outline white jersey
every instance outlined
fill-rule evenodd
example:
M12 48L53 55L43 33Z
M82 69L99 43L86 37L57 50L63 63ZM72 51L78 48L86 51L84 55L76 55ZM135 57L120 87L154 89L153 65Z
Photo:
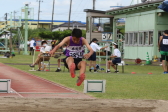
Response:
M46 45L48 46L42 47L40 48L40 52L44 53L48 52L52 50L51 46Z
M31 40L30 43L30 47L34 47L35 40Z
M95 53L96 51L101 49L101 47L99 47L96 43L92 42L90 45L90 46L93 50Z
M98 31L103 32L104 30L100 25L98 28Z
M113 56L121 57L121 51L120 53L119 49L115 48L114 51Z

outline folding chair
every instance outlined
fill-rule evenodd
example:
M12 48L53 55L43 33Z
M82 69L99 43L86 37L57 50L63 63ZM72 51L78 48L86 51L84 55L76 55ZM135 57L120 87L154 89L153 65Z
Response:
M122 68L122 73L124 73L124 64L122 63L116 63L116 70L117 72L118 65L121 64Z
M48 53L44 53L41 55L43 58L43 67L44 69L44 62L47 61L48 63L48 67L50 72L50 54ZM49 59L44 59L47 57ZM43 71L44 71L45 70L43 70Z

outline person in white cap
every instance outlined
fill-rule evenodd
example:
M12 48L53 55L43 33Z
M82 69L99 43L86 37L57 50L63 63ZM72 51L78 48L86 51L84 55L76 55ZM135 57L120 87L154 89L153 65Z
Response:
M121 63L121 52L119 51L117 43L113 43L114 52L113 53L113 54L109 57L114 59L112 61L108 61L108 66L107 73L110 73L110 66L111 66L115 69L115 73L118 73L120 71L116 70L116 66L114 66L118 63Z

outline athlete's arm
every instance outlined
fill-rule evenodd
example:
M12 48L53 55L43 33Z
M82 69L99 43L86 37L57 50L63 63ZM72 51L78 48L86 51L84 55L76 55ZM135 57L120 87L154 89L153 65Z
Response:
M160 52L160 45L163 38L163 36L160 36L159 39L158 48Z
M70 39L70 37L68 37L64 38L57 46L53 47L55 48L51 51L50 52L51 57L59 48L65 44L67 44Z
M84 55L84 58L87 59L93 54L93 50L92 49L85 38L83 38L82 42L83 40L83 45L87 45L86 46L90 52Z

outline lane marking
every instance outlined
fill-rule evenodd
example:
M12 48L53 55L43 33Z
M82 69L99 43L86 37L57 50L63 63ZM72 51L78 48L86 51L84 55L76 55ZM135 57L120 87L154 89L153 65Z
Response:
M15 93L22 98L24 97L13 89L11 88L13 92L14 93Z

